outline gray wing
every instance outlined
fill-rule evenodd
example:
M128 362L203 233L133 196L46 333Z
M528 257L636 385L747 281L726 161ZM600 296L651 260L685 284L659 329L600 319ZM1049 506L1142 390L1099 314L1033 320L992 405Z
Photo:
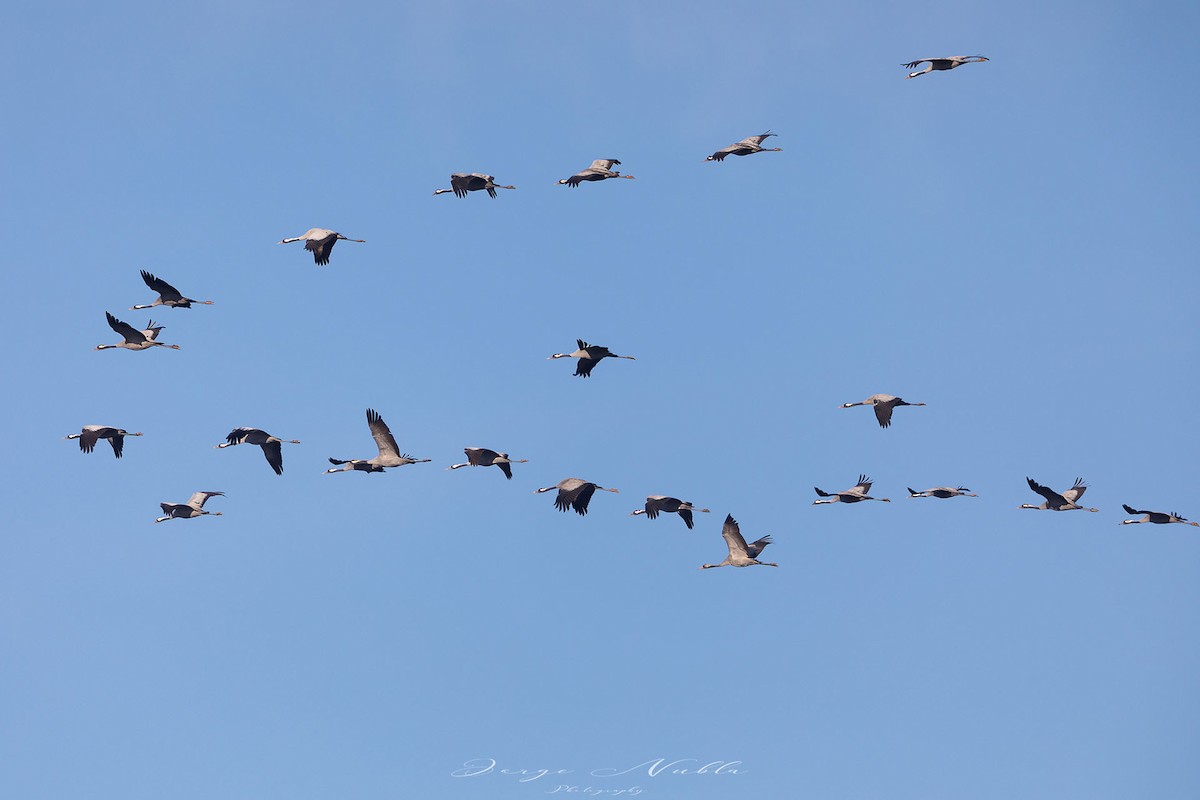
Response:
M145 270L141 270L140 272L143 279L147 286L152 290L158 293L163 300L181 300L182 296L175 287Z
M1088 486L1078 477L1073 486L1062 493L1062 497L1073 504L1083 496Z
M1032 479L1027 477L1027 481L1029 488L1053 504L1063 504L1069 502L1066 498L1048 487L1039 484Z
M881 428L886 428L890 426L894 406L888 401L886 402L876 402L873 406L876 417Z
M130 344L140 344L146 341L147 337L143 332L136 329L127 323L117 319L110 313L106 311L106 316L108 323L113 330L124 338L125 341Z
M731 556L749 556L746 543L741 533L737 522L731 515L727 515L727 518L723 526L722 535L726 542Z
M853 494L866 495L870 490L872 486L872 482L870 478L865 475L861 474L860 475L858 484L844 493Z
M756 558L760 555L767 545L772 543L770 535L767 535L754 542L747 545L747 555L752 558Z
M755 147L759 147L765 139L776 134L768 130L768 131L762 134L748 137L737 143L739 145L750 145Z
M208 498L215 496L223 496L225 492L217 492L199 491L194 493L186 504L187 505L197 509L202 509Z
M400 456L399 448L389 428L378 413L368 408L366 412L368 424L379 451L380 455Z

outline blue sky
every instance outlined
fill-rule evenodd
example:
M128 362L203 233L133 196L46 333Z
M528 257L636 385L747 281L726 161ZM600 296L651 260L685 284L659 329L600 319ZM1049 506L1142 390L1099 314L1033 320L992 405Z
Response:
M650 798L1188 798L1199 794L1200 540L1190 526L1118 526L1122 503L1200 517L1196 472L1196 195L1195 4L760 4L672 3L208 4L186 8L119 2L107 5L17 3L7 17L3 92L9 389L0 399L11 425L0 580L0 795L25 798L523 798L636 788ZM115 340L103 312L144 324L142 268L215 305L152 314L181 351L92 351ZM327 459L374 455L363 412L378 409L406 451L434 460L377 475L322 475ZM696 570L725 556L719 523L731 512L749 538L771 533L777 570ZM1099 514L1027 512L1026 475L1060 490L1082 475ZM536 489L571 475L621 489L595 496L588 517L561 514ZM278 478L253 447L212 448L242 424L294 439ZM104 444L88 457L61 437L93 422L144 431L116 462ZM648 493L675 495L712 509L690 532L674 517L628 517ZM519 188L498 198L431 196L456 171L489 173ZM207 506L225 516L152 525L160 501L184 501L195 489L226 491ZM550 353L569 351L578 337L638 358L600 363L587 381ZM530 459L506 482L497 469L444 470L472 444ZM889 503L812 507L813 487L847 489L865 471ZM274 244L316 226L367 241L340 244L322 269L297 245ZM922 402L881 431L867 408L837 409L879 391ZM905 82L905 60L977 52L992 61ZM784 151L705 164L714 149L771 128ZM555 186L596 158L615 158L638 180ZM741 763L718 774L647 773L658 759ZM981 497L911 501L903 488L966 484ZM488 775L452 775L492 761Z

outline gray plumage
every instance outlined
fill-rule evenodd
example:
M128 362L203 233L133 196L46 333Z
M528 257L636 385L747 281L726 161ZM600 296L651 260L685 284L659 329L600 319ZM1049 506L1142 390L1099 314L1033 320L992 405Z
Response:
M630 516L644 515L650 520L656 519L660 513L677 513L683 520L688 529L694 529L693 512L704 513L710 513L709 508L697 509L691 502L683 501L673 497L657 496L647 496L644 508L633 511Z
M881 428L888 428L891 424L892 413L895 408L901 406L924 406L926 403L910 403L899 397L885 394L874 394L863 401L842 404L839 408L847 408L866 405L873 406L877 420Z
M139 330L115 317L110 313L106 311L106 318L110 327L117 333L123 337L125 341L115 344L103 344L96 346L95 350L119 348L137 351L147 350L153 347L165 347L176 350L181 349L179 345L159 343L156 339L163 326L157 326L153 320L149 321L146 329Z
M605 358L619 358L631 360L636 360L633 356L617 355L604 346L592 345L581 339L577 339L577 350L570 353L557 353L549 356L547 360L568 357L580 359L576 365L574 376L589 377L593 369L599 361Z
M950 70L969 63L979 63L989 61L986 57L976 55L972 56L953 56L917 59L902 65L908 69L915 69L921 62L929 65L924 69L910 73L905 79L914 78L932 71L941 71Z
M220 516L222 512L211 512L203 510L203 506L208 499L215 496L223 496L225 492L207 491L199 491L194 493L186 503L172 503L164 502L159 504L166 516L154 519L156 523L178 518L192 518L205 515Z
M438 189L433 192L434 196L446 193L452 193L459 197L466 197L469 192L484 190L493 198L497 197L496 188L515 190L515 186L510 185L502 186L496 184L493 176L479 173L453 173L451 177L451 189Z
M728 155L742 156L762 152L778 152L783 148L765 148L760 145L767 138L775 135L769 130L762 134L748 137L740 141L719 150L707 157L706 161L722 162Z
M938 487L917 492L911 488L906 487L909 493L910 497L933 497L941 499L945 499L956 496L962 496L977 497L977 494L971 493L969 489L961 487Z
M864 474L860 474L858 484L844 491L835 493L827 493L818 488L813 488L820 498L812 504L855 503L867 500L890 502L888 498L873 498L868 495L873 482Z
M776 563L758 561L757 558L767 546L772 543L769 535L761 538L752 543L747 544L740 531L739 525L732 516L728 515L723 526L722 535L727 545L729 553L725 560L717 564L702 564L700 569L716 568L726 566L745 567L753 565L760 565L778 567Z
M282 443L302 443L298 440L283 440L269 434L261 429L245 427L237 427L226 438L226 442L215 446L218 449L234 446L240 444L250 444L260 446L268 463L277 475L283 475Z
M327 265L329 261L332 249L338 240L344 240L353 242L364 243L365 240L352 239L341 234L327 229L314 228L299 236L284 239L277 243L282 244L298 241L305 241L305 249L313 253L315 263L320 266Z
M633 179L634 176L614 171L611 167L622 164L619 160L611 159L597 159L587 168L566 179L558 180L559 185L565 184L573 188L578 187L584 181L598 181L613 178Z
M121 458L123 454L123 442L125 436L143 436L141 432L130 433L123 429L109 426L93 425L87 425L82 428L81 433L68 435L64 438L68 440L78 439L80 448L83 453L92 453L99 439L108 439L116 458Z
M507 479L512 480L511 463L527 463L527 459L513 459L507 454L485 448L466 447L463 451L469 460L464 463L452 465L446 469L453 470L469 466L496 466L503 472Z
M430 462L430 459L420 459L401 453L395 439L386 424L378 413L371 409L366 409L366 415L369 427L378 449L378 455L370 459L341 460L329 458L330 463L336 465L345 465L340 468L326 470L324 474L349 471L382 472L387 468L404 466L409 464Z
M555 500L555 507L559 510L565 512L573 508L580 516L587 515L588 505L596 490L618 493L618 489L605 487L577 478L566 478L554 486L536 489L533 493L541 493L558 490Z
M1177 523L1200 527L1200 523L1192 521L1173 512L1168 513L1135 509L1127 504L1123 504L1123 508L1128 515L1146 515L1141 519L1127 520L1121 521L1121 525L1146 523L1159 524L1166 524Z
M1018 508L1025 509L1062 511L1079 510L1098 512L1097 508L1089 508L1078 505L1076 501L1080 499L1086 491L1087 486L1081 478L1076 478L1074 485L1069 489L1060 494L1049 488L1038 483L1032 479L1027 477L1029 488L1043 497L1046 501L1039 505L1023 504Z
M158 293L158 298L150 304L132 306L130 310L136 310L152 308L156 306L164 306L174 308L189 308L194 304L213 304L212 300L200 301L185 297L172 285L145 270L141 270L140 273L143 280L150 289Z

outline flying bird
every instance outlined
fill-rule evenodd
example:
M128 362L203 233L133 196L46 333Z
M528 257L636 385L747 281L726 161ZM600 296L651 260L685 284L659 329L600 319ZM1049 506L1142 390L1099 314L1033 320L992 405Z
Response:
M777 563L761 562L756 559L767 546L772 543L769 535L761 538L750 544L746 543L741 533L738 524L731 515L727 515L721 534L726 542L730 554L720 564L703 564L700 569L714 568L726 566L745 567L753 565L760 565L778 567Z
M977 497L977 494L971 493L969 489L960 486L956 488L950 487L938 487L917 492L911 488L906 487L909 493L910 497L933 497L941 499L945 499L956 496L964 496Z
M721 162L729 155L744 156L755 153L764 152L778 152L783 148L765 148L760 145L767 138L775 135L769 130L762 134L748 137L738 142L721 149L706 158L706 161L712 161Z
M451 178L451 188L447 189L439 188L433 192L434 196L446 193L452 193L459 197L466 197L468 192L486 190L492 198L497 197L496 188L515 190L516 186L508 185L497 185L493 176L477 173L466 174L462 173L452 173Z
M150 304L132 306L130 310L148 309L157 306L165 306L173 308L189 308L194 304L213 304L212 300L200 301L184 297L175 287L145 270L141 270L140 273L143 280L150 289L158 293L158 298Z
M558 493L555 499L555 507L559 510L565 512L572 508L581 516L586 515L589 503L596 490L618 493L617 489L603 487L591 482L576 478L566 478L554 486L536 489L533 493L543 493L557 489Z
M647 496L644 509L639 509L631 512L630 516L644 515L651 520L656 519L660 513L678 513L685 523L688 529L693 529L693 512L710 513L710 509L696 509L692 503L667 496Z
M116 427L96 425L87 425L82 428L82 433L66 435L65 440L79 439L79 445L82 453L92 453L98 440L107 439L112 447L116 458L121 458L123 453L123 442L125 436L143 436L141 432L131 433Z
M1190 521L1185 517L1179 516L1176 512L1166 513L1153 511L1137 510L1128 505L1123 504L1123 508L1128 515L1146 515L1141 519L1125 520L1120 523L1121 525L1147 523L1160 524L1178 523L1200 527L1200 522Z
M1039 505L1023 504L1018 508L1027 509L1060 511L1079 510L1098 512L1097 508L1087 508L1079 505L1075 502L1086 492L1087 486L1081 478L1077 478L1073 486L1060 494L1045 486L1039 484L1032 479L1027 477L1029 488L1043 497L1046 501Z
M577 339L578 350L570 353L557 353L549 356L547 360L568 357L579 358L574 375L582 377L589 377L596 364L601 360L607 357L636 360L634 357L612 353L607 347L589 344L581 339Z
M466 447L463 451L469 460L464 463L452 465L446 469L453 470L469 466L497 466L505 475L507 479L512 480L511 463L527 463L527 459L513 459L507 454L484 448Z
M154 519L156 523L178 518L192 518L207 515L220 516L222 512L212 512L203 510L203 506L208 499L215 496L223 496L225 492L213 492L199 491L194 493L186 503L159 503L165 516Z
M849 503L855 503L867 500L874 500L884 502L890 502L889 498L873 498L868 495L873 482L865 474L860 474L858 484L850 489L835 493L827 493L818 488L813 488L820 498L812 504Z
M284 239L277 243L282 244L305 240L305 248L313 253L315 263L320 266L327 265L329 261L332 248L337 240L344 240L353 242L364 243L366 240L351 239L341 234L327 229L313 228L300 236Z
M597 159L587 168L566 179L558 180L559 185L565 184L573 188L578 187L583 181L597 181L613 178L635 179L633 175L624 174L611 170L613 166L621 164L620 160L610 159Z
M918 59L903 65L906 69L914 69L923 62L928 64L925 69L910 73L905 79L910 79L934 71L950 70L969 63L977 63L989 61L986 57L976 55L972 56L952 56L936 58L928 58Z
M277 475L282 475L283 469L282 451L281 443L302 443L298 440L282 440L267 433L261 429L245 427L237 427L226 438L226 442L215 446L218 449L234 446L240 444L249 444L261 446L266 460Z
M880 428L890 428L893 409L900 406L924 406L926 403L908 403L901 398L885 394L875 394L860 402L846 403L839 408L847 408L866 405L873 406Z
M179 350L179 345L157 342L156 339L163 326L156 326L153 320L149 321L146 329L139 330L128 324L116 318L110 313L106 311L106 316L109 326L117 333L124 337L124 341L116 344L103 344L96 346L95 350L122 348L135 351L146 350L156 346Z
M370 459L341 460L329 458L330 463L336 465L344 465L339 468L326 470L324 474L347 471L382 472L387 468L404 466L409 464L430 462L430 459L418 459L400 452L396 441L387 425L378 413L371 409L366 409L366 415L369 427L378 449L378 455Z

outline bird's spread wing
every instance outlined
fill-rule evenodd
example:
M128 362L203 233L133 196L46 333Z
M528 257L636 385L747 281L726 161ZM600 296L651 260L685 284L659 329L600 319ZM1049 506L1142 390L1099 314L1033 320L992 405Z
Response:
M685 508L678 511L679 515L684 521L688 529L693 529L694 525L693 520L693 514L691 510Z
M123 443L124 437L115 431L108 437L116 458L121 458L123 454Z
M1062 497L1073 504L1083 496L1087 488L1083 481L1077 478L1073 486L1062 493Z
M124 338L127 343L132 344L139 344L145 342L147 338L142 331L139 331L128 324L116 318L107 311L106 316L108 323L113 330Z
M1027 477L1027 482L1031 490L1042 496L1048 501L1053 504L1064 504L1068 502L1064 496L1059 494L1050 488L1037 483L1032 479Z
M187 505L197 509L201 509L206 501L210 497L223 495L223 492L213 492L199 491L194 493L186 504Z
M389 428L378 413L369 408L366 413L370 430L379 450L380 455L400 456L398 445Z
M854 494L865 495L871 490L872 482L866 475L860 475L859 482L857 485L846 491L846 493Z
M182 295L170 284L145 270L141 270L141 276L149 288L156 292L165 300L175 300L182 299Z
M908 69L915 69L919 65L927 62L932 63L935 59L927 58L923 58L907 63L902 66Z
M738 524L731 515L728 515L722 530L722 534L727 544L731 556L743 555L744 556L748 555L746 543L741 533Z
M1150 512L1144 511L1136 510L1128 505L1123 503L1123 508L1127 514L1133 515L1137 515L1146 514Z
M236 445L241 443L245 440L246 436L250 434L253 429L243 427L239 427L232 430L226 437L226 442L230 445Z
M768 131L763 134L747 137L736 144L741 145L749 145L753 147L759 147L766 138L774 135L772 131Z
M103 429L99 428L89 429L85 428L82 432L79 438L79 443L81 451L85 453L92 453L100 435Z
M283 471L282 460L282 448L280 442L270 441L262 445L262 449L269 464L277 475L281 475Z
M597 360L587 357L582 357L577 360L576 369L574 373L575 376L589 377L593 369L598 362Z
M748 544L746 548L748 557L756 558L760 555L767 545L772 543L770 535L767 535L752 543Z
M591 170L610 171L612 167L621 163L619 160L611 159L598 159L593 161L589 169Z
M497 465L505 475L507 479L511 480L512 476L511 465L506 462L501 462L497 464Z
M876 402L873 407L879 424L882 428L886 428L890 426L894 406L890 403L882 403Z
M331 250L337 240L336 233L321 239L310 239L305 242L305 248L314 254L314 260L317 265L327 265L329 261Z
M579 515L586 515L589 503L596 490L596 484L588 482L583 484L571 493L572 494L571 505Z
M465 198L472 187L472 175L457 173L451 175L451 187L456 196Z

